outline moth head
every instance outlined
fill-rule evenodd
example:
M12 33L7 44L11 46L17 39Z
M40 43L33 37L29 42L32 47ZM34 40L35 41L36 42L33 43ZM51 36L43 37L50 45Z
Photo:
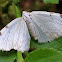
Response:
M30 12L24 11L23 10L22 16L24 20L24 21L28 21L30 18Z

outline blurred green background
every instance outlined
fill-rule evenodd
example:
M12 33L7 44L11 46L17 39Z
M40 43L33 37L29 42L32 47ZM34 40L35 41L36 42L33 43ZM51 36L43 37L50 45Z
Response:
M58 12L58 13L62 13L62 1L61 0L59 0L59 3L58 4L54 4L54 0L53 1L52 3L45 3L46 0L0 0L0 29L2 29L6 24L8 24L11 20L13 20L14 18L16 18L16 12L15 12L16 10L15 9L14 3L15 5L18 5L20 9L20 12L21 12L21 16L23 11L52 11L52 12ZM58 1L58 0L55 1ZM50 1L50 0L49 0ZM51 1L52 1L52 0Z

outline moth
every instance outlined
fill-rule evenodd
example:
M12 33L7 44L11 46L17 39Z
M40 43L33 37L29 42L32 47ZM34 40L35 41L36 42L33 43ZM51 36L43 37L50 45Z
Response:
M13 49L24 52L24 51L28 51L30 47L30 39L29 30L30 32L30 33L35 40L38 40L38 43L43 43L50 42L55 39L61 36L62 36L62 20L61 16L62 18L61 14L52 12L40 11L35 11L29 12L24 11L23 10L22 17L17 18L13 20L0 31L0 50L7 51L11 50L12 49Z

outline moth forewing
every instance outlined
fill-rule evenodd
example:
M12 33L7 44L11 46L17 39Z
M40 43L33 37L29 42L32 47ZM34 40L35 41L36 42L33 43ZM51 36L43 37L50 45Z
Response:
M44 33L42 29L40 29L40 28L34 21L34 23L36 27L36 33L38 38L38 42L41 43L45 43L49 41L50 43L52 39L51 39Z
M32 11L31 15L32 20L33 18L33 22L35 22L40 28L51 40L51 41L61 36L62 36L62 28L61 30L62 26L61 20L62 21L60 16L59 15L58 13L57 16L58 14L57 18L59 18L59 20L57 20L57 21L50 16L49 17L48 19L47 15L48 17L48 14L46 14L47 16L44 16L43 15L42 10L41 13L39 12L36 13L35 11L34 15ZM54 16L56 17L56 15L55 13ZM45 38L45 40L46 40L46 39ZM42 43L42 42L41 41L41 43ZM53 15L52 15L52 16L53 16Z
M20 18L18 18L12 21L7 25L0 31L1 33L0 38L1 42L0 40L1 44L0 43L1 48L0 46L1 50L6 50L7 51L11 49L12 47L13 49L12 41L13 43L13 38L12 40L13 36L10 35L12 35L11 30L13 32L14 27L15 27L18 22L18 20L22 19ZM2 40L1 41L1 39L2 39ZM9 41L9 39L10 39L10 40Z
M0 36L0 50L8 51L12 49L13 49L24 52L25 51L29 50L30 42L30 36L28 30L28 29L24 20L23 21L21 16L20 18L17 18L11 22L5 27L0 31L1 35ZM25 48L24 49L24 47L25 47Z
M30 17L30 13L29 12L25 12L24 10L23 15L24 16L22 16L27 25L28 29L29 29L30 33L34 38L35 40L39 39L37 37L36 31L36 27L33 22L31 18Z
M20 51L23 51L21 52L28 51L30 47L30 37L27 26L24 20L22 20L21 25L19 26L21 26L19 34L19 39L18 44L22 45L21 46L21 49L19 46L18 51L22 50Z

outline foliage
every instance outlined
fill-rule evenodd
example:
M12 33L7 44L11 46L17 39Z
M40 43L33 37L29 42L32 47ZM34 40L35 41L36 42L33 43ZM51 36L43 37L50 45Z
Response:
M60 51L62 51L62 37L61 37L57 39L56 39L51 42L46 43L42 44L40 44L32 38L31 42L31 46L35 48L52 48L56 49Z
M16 51L12 50L7 52L0 51L0 62L14 62L14 61L16 58Z
M16 15L17 19L19 17L21 17L21 13L19 7L15 6L16 11Z
M59 3L59 0L42 0L46 3L57 4Z
M11 17L12 16L16 15L15 6L16 5L10 5L8 9L8 13ZM11 14L11 12L12 12L12 13Z
M4 7L5 6L8 4L8 0L0 0L0 6Z
M20 0L12 0L13 5L14 4L16 4L22 1Z
M34 50L33 52L29 53L25 60L25 62L62 62L62 57L61 59L62 55L62 52L56 51L57 50L46 48L48 49L45 48L41 48L43 49Z
M0 0L0 6L4 7L9 3L11 2L12 4L16 4L22 1L20 0Z

